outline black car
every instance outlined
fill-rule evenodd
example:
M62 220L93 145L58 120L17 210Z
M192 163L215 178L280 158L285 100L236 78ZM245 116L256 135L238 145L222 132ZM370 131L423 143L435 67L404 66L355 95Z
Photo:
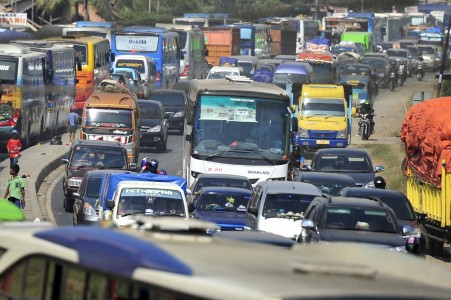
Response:
M348 175L335 173L319 172L310 172L294 171L293 174L293 181L303 182L312 184L319 188L324 194L328 194L332 196L337 196L339 192L343 189L347 187L355 187L356 183L352 177Z
M142 125L140 129L140 147L156 147L157 152L162 152L166 150L167 147L168 131L169 126L163 105L160 102L152 100L138 100L138 104L140 108L140 117Z
M415 236L415 243L411 246L413 247L412 252L417 253L423 253L424 249L423 248L424 242L421 236L419 221L411 204L407 196L400 192L399 191L375 188L367 188L347 187L339 192L339 195L344 197L365 198L377 198L392 209L396 215L398 223L402 226L412 226L413 228L410 233Z
M339 82L343 76L354 75L365 76L371 79L372 79L374 75L372 67L370 65L361 63L349 63L340 69L339 74Z
M66 164L65 173L63 180L64 201L63 206L66 212L71 212L73 208L73 204L75 200L75 193L78 193L83 177L86 172L91 170L104 169L129 170L132 168L136 168L136 164L128 164L128 158L127 151L120 142L109 141L87 140L79 140L72 145L67 158L62 158L62 163Z
M304 218L301 223L301 232L297 238L298 242L306 244L318 242L352 242L373 244L384 247L397 252L406 252L406 244L401 233L402 229L398 223L395 214L391 208L378 199L370 199L343 197L322 196L314 199L306 210Z
M373 69L374 73L374 78L379 87L387 87L388 85L389 73L389 68L388 59L386 59L382 57L364 57L360 63L368 65Z
M247 177L239 175L215 174L199 174L195 179L191 186L187 191L188 196L186 197L189 201L197 194L199 190L205 187L209 187L213 186L220 187L227 187L242 188L247 189L253 192L253 188L251 183Z
M165 90L160 89L150 92L150 99L160 102L164 107L165 111L169 124L169 130L177 130L181 134L183 134L184 128L185 113L187 101L186 93L182 90Z
M101 183L106 174L111 173L117 173L130 172L126 170L107 170L94 170L86 172L84 176L78 191L73 193L75 200L73 206L73 224L78 225L85 224L85 225L98 223L99 219L99 210L98 205Z
M315 172L329 172L349 175L354 179L358 187L364 187L373 183L375 177L375 173L383 170L384 168L380 166L373 167L373 163L368 153L364 149L348 148L326 148L317 150L313 156L311 164L308 169Z

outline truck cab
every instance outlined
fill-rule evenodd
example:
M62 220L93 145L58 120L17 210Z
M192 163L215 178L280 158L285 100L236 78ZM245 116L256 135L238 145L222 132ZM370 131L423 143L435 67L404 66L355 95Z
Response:
M292 124L294 133L294 142L306 150L310 149L314 150L322 148L343 148L347 147L350 141L351 132L351 120L352 114L356 112L351 107L351 99L352 87L345 85L321 84L303 84L299 102L297 109L297 117Z

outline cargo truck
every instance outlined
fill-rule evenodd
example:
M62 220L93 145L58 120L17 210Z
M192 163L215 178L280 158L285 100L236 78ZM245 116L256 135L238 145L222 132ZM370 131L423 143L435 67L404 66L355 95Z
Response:
M294 143L298 145L305 150L314 150L322 148L344 148L348 146L351 140L352 116L355 112L351 105L352 101L352 87L348 85L318 84L303 84L298 106L291 109L297 112L297 117L292 122L294 134Z
M451 126L449 122L451 115L451 97L443 97L428 100L415 105L410 108L402 126L401 139L404 143L406 158L403 164L404 173L407 179L407 186L406 193L414 208L420 222L421 235L425 253L437 256L442 255L444 243L450 243L451 239Z
M207 62L213 66L218 66L219 64L220 57L240 55L240 28L202 28L204 35L206 49L208 50L208 54L206 57Z

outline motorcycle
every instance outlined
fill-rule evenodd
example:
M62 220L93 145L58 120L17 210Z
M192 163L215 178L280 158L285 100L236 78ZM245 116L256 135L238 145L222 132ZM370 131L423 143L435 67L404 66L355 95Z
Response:
M424 66L422 62L418 62L417 64L416 71L416 77L418 81L421 81L423 78L425 74L424 73Z
M404 84L406 80L406 77L404 73L404 68L400 68L398 72L398 75L401 88Z
M394 90L396 86L396 81L397 81L395 72L393 70L391 73L390 71L389 79L389 83L390 91L394 91Z
M370 115L367 113L361 113L360 115L360 119L358 123L359 129L359 134L362 138L362 140L368 140L371 134L371 122Z

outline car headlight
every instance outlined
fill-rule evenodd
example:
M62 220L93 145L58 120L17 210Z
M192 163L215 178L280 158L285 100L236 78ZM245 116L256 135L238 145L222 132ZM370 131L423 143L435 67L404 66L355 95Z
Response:
M407 251L404 245L403 246L391 247L390 246L389 251L401 253L407 253Z
M337 136L338 139L346 139L347 137L347 129L342 130L338 131Z
M161 125L156 125L158 126L153 127L148 130L148 132L160 132L161 130Z
M374 182L372 181L368 182L364 187L365 188L375 188Z
M83 206L83 214L86 216L95 216L97 215L96 211L90 204L85 202Z
M81 184L82 179L69 178L68 183L69 186L74 186L79 187Z
M132 143L128 143L124 145L125 150L126 148L127 154L133 154L135 146L135 142L130 142Z
M301 138L309 138L309 134L307 129L301 128L299 128L298 131L298 136Z
M174 117L183 117L184 115L184 111L178 111L180 112L176 112L173 116Z

